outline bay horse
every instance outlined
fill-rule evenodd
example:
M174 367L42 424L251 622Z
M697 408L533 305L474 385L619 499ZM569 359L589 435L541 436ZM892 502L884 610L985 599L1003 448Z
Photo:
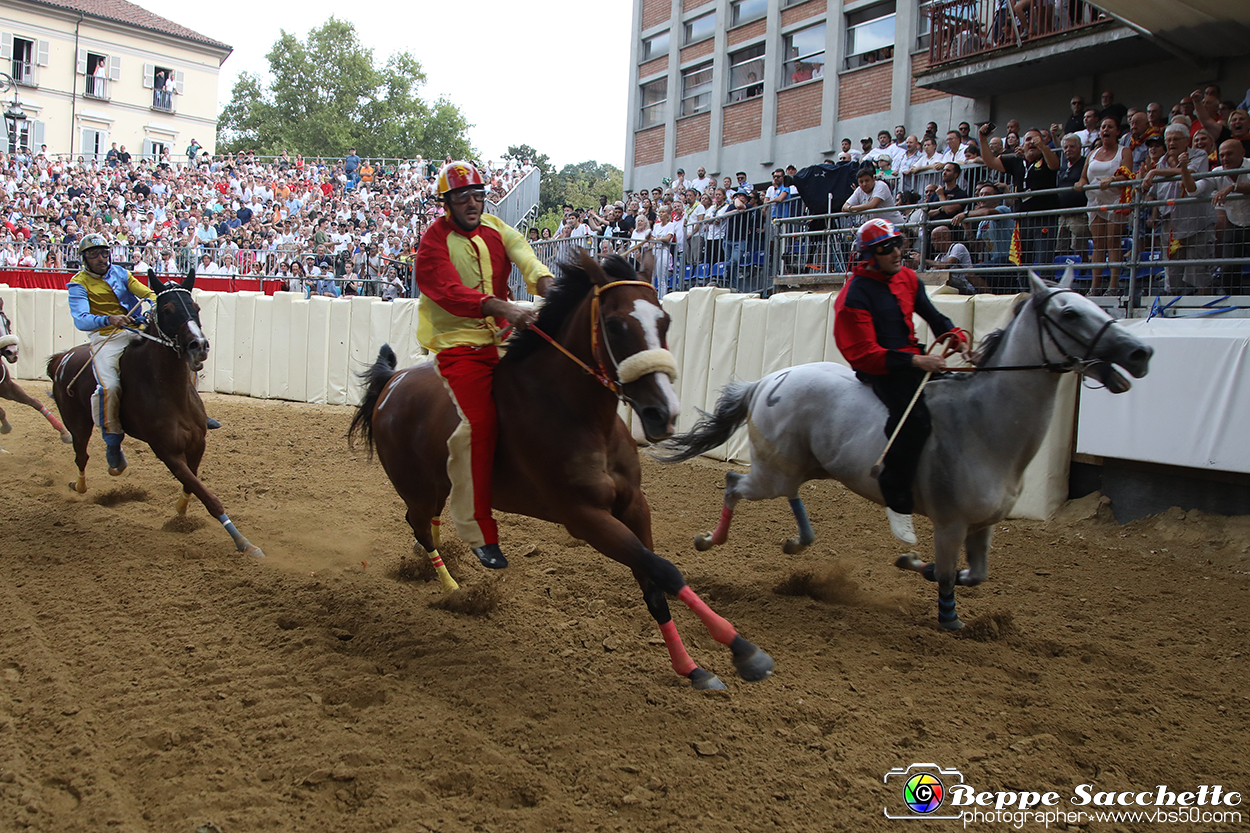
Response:
M62 441L68 444L72 442L72 437L59 418L55 415L41 402L24 391L4 363L13 364L19 359L20 341L12 329L11 323L3 309L3 300L0 300L0 357L5 361L0 363L0 398L6 399L30 406L41 413L60 434ZM10 433L12 429L4 410L0 407L0 434Z
M618 397L633 408L648 439L671 437L679 405L671 380L677 370L665 342L669 322L650 283L636 280L635 271L620 256L609 255L601 265L583 251L578 261L561 264L561 275L548 292L535 328L512 336L495 372L494 397L501 416L494 469L493 507L563 525L570 534L630 569L666 644L672 668L699 689L722 689L725 684L691 660L672 620L666 594L677 597L697 615L715 639L730 648L739 677L751 682L771 675L774 661L709 608L686 583L675 565L654 553L649 506L641 487L641 471L636 444L617 412ZM396 371L396 356L384 345L375 364L362 376L367 382L366 394L351 423L349 441L361 436L376 454L407 509L406 518L419 545L433 563L445 593L458 588L439 557L439 518L450 490L447 441L460 419L432 363Z
M1031 275L1031 293L1018 303L1009 326L986 337L971 373L933 377L924 392L933 423L913 485L917 511L931 518L934 528L935 563L925 563L913 552L900 557L895 565L938 583L938 624L952 631L963 626L955 611L954 586L975 586L986 580L988 552L995 523L1006 517L1020 493L1024 470L1039 449L1050 422L1061 374L1071 371L1098 379L1113 393L1127 392L1131 384L1111 366L1117 363L1138 379L1146 374L1153 350L1117 324L1097 305L1072 289L1070 272L1056 288ZM850 369L836 363L812 363L774 372L759 381L726 385L712 414L705 414L689 433L668 439L660 459L671 462L689 459L725 443L739 425L748 424L752 460L749 474L727 473L721 519L715 530L695 537L699 551L725 542L737 502L787 497L798 525L798 536L785 542L784 550L793 555L816 540L799 493L800 485L812 479L835 479L866 499L885 503L871 469L885 447L886 407ZM966 550L968 569L956 570L961 546Z
M196 276L193 268L182 282L164 283L150 270L147 281L156 294L154 317L141 332L143 339L125 349L119 362L123 390L119 415L126 434L147 443L180 483L184 491L175 504L177 513L183 516L193 493L212 516L222 524L240 552L263 557L263 552L238 531L219 500L198 477L198 469L205 450L206 412L196 387L196 376L206 361L210 346L202 331L198 307L191 294ZM69 487L81 494L86 492L85 468L89 458L87 447L95 426L91 414L91 396L97 384L93 371L84 367L91 363L91 346L84 344L50 357L46 371L53 380L53 397L72 436L79 476Z

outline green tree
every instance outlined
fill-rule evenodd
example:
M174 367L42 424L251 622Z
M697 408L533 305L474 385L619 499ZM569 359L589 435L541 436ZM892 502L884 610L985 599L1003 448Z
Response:
M600 195L606 195L611 202L623 195L623 171L610 164L601 164L594 161L587 161L575 165L569 164L553 175L543 177L540 200L540 214L544 215L553 210L558 212L563 205L570 204L577 208L598 208Z
M341 156L351 146L364 156L441 158L445 154L462 157L475 155L466 135L470 126L458 108L444 99L428 105L418 93L427 80L418 60L407 52L392 54L382 66L376 65L372 51L361 44L353 24L332 17L302 41L285 30L267 55L272 82L266 88L255 74L243 73L235 83L230 103L223 109L218 126L218 147L226 151L252 149L266 155L288 150L312 156Z
M509 146L502 158L512 161L521 162L527 160L541 171L540 177L545 181L555 170L548 156L539 152L527 144Z

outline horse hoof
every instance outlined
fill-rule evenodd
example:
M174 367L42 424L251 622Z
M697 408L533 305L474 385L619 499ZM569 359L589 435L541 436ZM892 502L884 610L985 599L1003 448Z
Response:
M11 432L12 428L11 424L6 421L0 423L0 434L7 434Z
M704 532L694 537L694 545L697 551L703 552L711 549L714 545L711 532Z
M924 562L920 558L916 552L909 552L901 555L896 559L895 564L896 568L906 571L921 572L924 566Z
M785 554L793 555L801 553L808 547L804 544L796 537L785 540L782 549Z
M687 676L692 680L694 690L712 691L715 690L726 690L727 686L715 675L701 668L696 668Z
M949 631L958 631L964 627L964 623L960 619L956 618L948 622L938 621L941 627Z
M248 544L243 550L243 554L258 557L264 557L265 555L259 547L253 544Z
M67 432L61 434L61 441L65 444L73 444L73 435Z
M774 667L774 661L767 653L756 647L752 653L743 658L734 657L734 663L739 677L748 682L762 681L772 675Z

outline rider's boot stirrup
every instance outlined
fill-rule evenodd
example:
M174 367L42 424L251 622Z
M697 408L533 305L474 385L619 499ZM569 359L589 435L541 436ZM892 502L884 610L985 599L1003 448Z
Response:
M104 434L106 453L106 462L108 466L110 475L119 475L124 472L128 464L121 447L121 442L124 434Z
M473 553L477 556L482 565L490 569L502 569L508 567L508 562L506 558L502 553L497 542L479 547L472 548Z
M908 544L917 544L917 539L914 530L911 514L901 514L887 507L887 514L892 532L896 538Z

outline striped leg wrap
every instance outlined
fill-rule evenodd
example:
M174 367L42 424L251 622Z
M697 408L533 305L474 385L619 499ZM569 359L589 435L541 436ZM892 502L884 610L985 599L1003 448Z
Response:
M948 623L957 620L955 596L953 591L948 594L939 594L938 607L938 618L940 623Z

